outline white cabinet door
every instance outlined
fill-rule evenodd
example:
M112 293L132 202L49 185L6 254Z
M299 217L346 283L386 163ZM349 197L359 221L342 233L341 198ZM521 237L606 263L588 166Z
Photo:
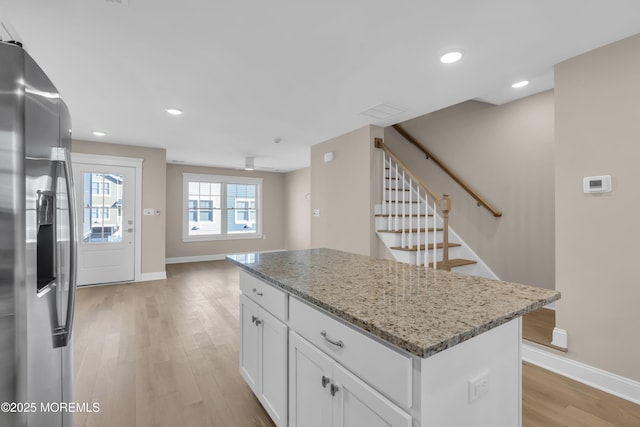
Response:
M240 328L241 326L240 336L241 340L240 345L240 370L241 374L254 393L258 393L259 344L259 329L255 322L258 317L258 305L243 295L240 295Z
M291 427L384 427L412 427L412 417L361 380L296 333L290 332L289 360L290 366L290 416L289 421Z
M285 427L287 423L287 376L288 332L287 326L262 308L258 310L259 349L259 368L258 397L272 419L278 427Z
M333 427L358 427L362 426L373 427L411 427L412 421L411 416L340 365L336 363L333 367L333 380L334 392L333 403L334 407L333 414Z
M330 391L333 360L295 333L291 331L289 341L289 421L290 427L326 427L331 426L332 418L332 398Z

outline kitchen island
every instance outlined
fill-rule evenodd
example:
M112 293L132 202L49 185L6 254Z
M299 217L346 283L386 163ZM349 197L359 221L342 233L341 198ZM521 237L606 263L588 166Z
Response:
M420 267L327 249L232 255L228 259L241 267L240 287L241 327L241 373L278 426L380 425L407 426L472 426L513 427L521 424L521 316L558 299L560 295L555 291Z

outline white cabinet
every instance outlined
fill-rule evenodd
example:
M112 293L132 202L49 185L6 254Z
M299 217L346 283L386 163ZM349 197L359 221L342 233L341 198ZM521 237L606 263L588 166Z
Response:
M291 332L289 342L290 354L289 352L290 427L356 427L363 426L374 427L378 426L411 427L412 417L408 414L295 332Z
M273 420L278 427L287 427L287 326L255 302L241 294L240 301L241 335L240 358L240 372Z
M520 356L521 322L519 317L427 358L419 358L390 345L314 305L286 293L281 289L245 272L240 273L240 309L241 329L240 372L278 427L378 427L419 427L517 427L521 425L521 360ZM472 396L474 380L485 377L488 388L480 396Z
M290 427L329 427L332 423L332 397L330 393L330 382L332 374L333 360L295 333L290 332L289 355L290 372L289 381L289 387Z
M255 321L258 317L258 305L242 295L240 297L240 335L241 339L240 346L240 370L241 374L254 393L257 394L258 386L258 369L259 329L255 326Z

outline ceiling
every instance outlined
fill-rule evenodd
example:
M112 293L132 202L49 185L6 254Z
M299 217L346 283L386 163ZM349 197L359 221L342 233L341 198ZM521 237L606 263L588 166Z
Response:
M11 25L31 54L55 83L72 112L74 138L167 149L167 162L242 168L247 156L254 156L257 169L288 171L309 166L310 146L368 124L387 126L473 98L500 104L553 87L553 65L566 59L640 32L640 1L627 0L201 0L0 0L0 18ZM360 113L382 102L397 107L401 112L385 119L377 119ZM449 50L460 50L464 57L455 64L443 65L438 58ZM510 84L525 79L531 82L526 88L512 89ZM180 108L185 114L176 117L166 114L166 108ZM100 138L91 134L96 129L108 134Z

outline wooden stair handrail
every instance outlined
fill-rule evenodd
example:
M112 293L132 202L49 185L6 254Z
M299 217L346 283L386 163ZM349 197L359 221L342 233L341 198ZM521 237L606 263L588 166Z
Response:
M417 174L413 171L385 144L381 138L375 138L374 140L376 148L382 149L384 151L409 173L412 175L413 179L421 185L438 203L440 205L441 201L441 197L436 194L430 187L419 178Z
M403 137L409 142L416 146L420 150L429 158L432 160L446 173L468 193L477 201L478 205L482 205L491 212L494 217L501 217L502 213L494 207L474 190L460 177L450 169L436 156L432 153L399 125L395 123L392 127Z

